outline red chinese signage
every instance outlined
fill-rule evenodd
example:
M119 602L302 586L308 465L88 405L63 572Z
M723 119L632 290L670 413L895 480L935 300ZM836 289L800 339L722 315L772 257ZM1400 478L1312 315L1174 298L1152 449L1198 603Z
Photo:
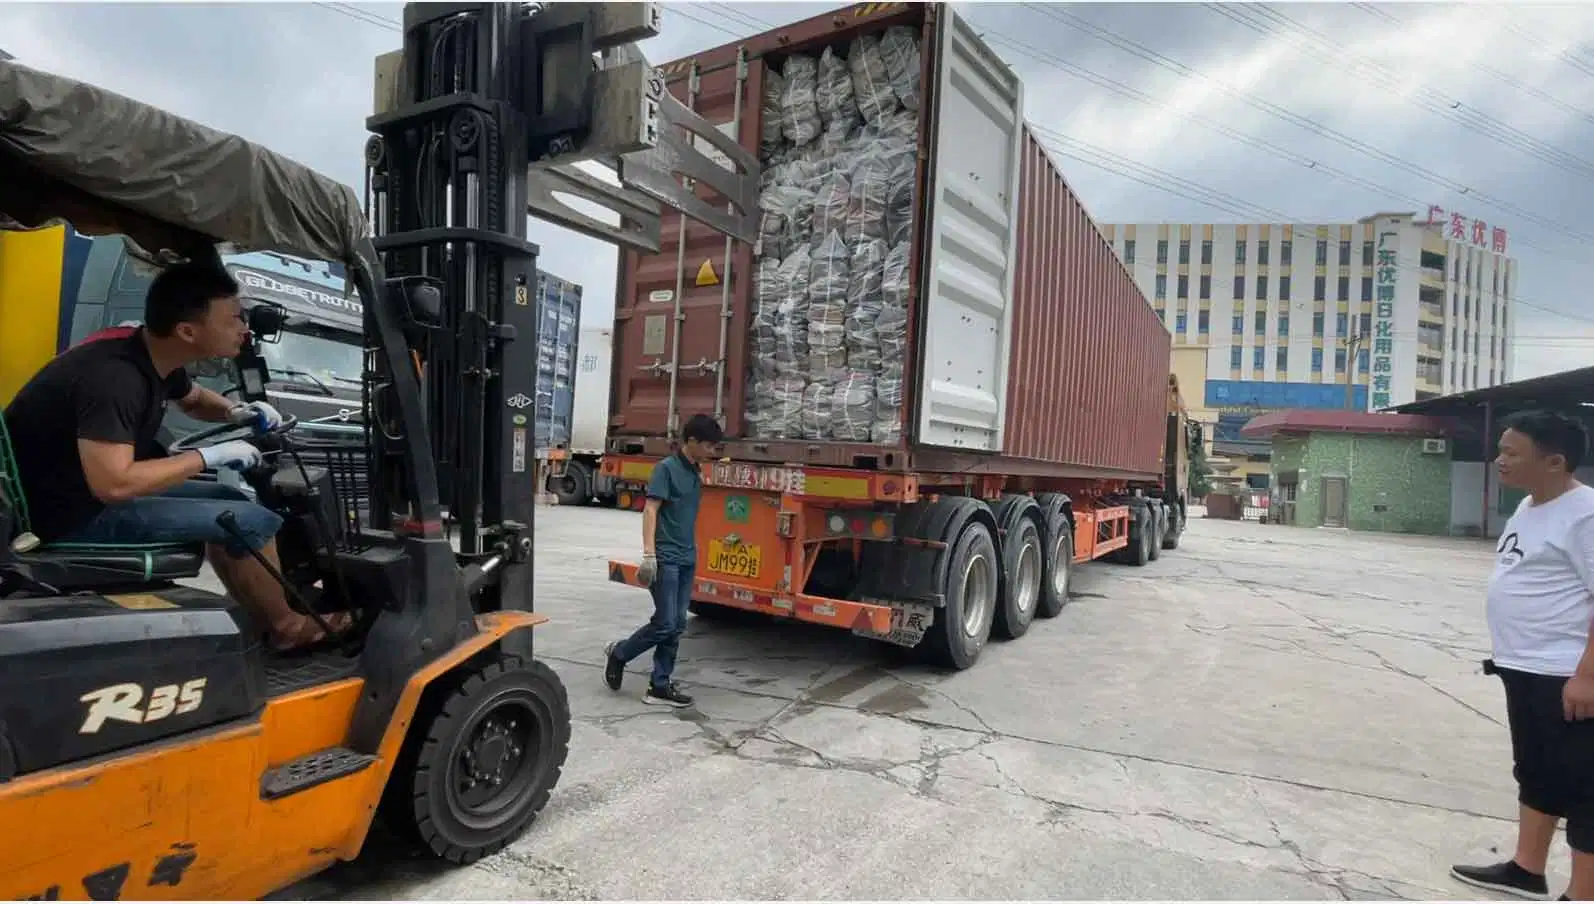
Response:
M1437 205L1431 205L1428 210L1429 223L1439 226L1443 235L1449 239L1487 249L1503 254L1507 251L1507 231L1501 227L1491 227L1483 220L1469 218L1458 212L1450 211L1447 218L1445 209Z

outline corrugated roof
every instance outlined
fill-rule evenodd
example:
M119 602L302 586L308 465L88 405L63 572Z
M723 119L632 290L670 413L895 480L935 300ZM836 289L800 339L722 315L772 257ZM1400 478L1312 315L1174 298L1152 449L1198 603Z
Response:
M1409 414L1452 415L1466 413L1487 403L1523 408L1543 406L1549 408L1565 407L1594 400L1594 366L1491 387L1468 391L1394 407L1392 411Z
M1268 413L1251 419L1241 429L1242 435L1259 439L1268 439L1280 432L1293 433L1327 432L1422 435L1448 435L1453 425L1448 419L1410 414L1370 413L1345 410L1293 409Z

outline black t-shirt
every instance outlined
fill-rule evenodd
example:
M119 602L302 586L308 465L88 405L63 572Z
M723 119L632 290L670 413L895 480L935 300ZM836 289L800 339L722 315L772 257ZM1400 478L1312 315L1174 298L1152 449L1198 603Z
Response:
M54 358L23 387L5 411L34 534L46 543L69 536L84 528L104 507L88 488L77 446L78 438L133 445L139 459L156 443L167 401L187 397L193 385L185 369L179 368L164 379L156 372L141 329L129 337L86 342Z

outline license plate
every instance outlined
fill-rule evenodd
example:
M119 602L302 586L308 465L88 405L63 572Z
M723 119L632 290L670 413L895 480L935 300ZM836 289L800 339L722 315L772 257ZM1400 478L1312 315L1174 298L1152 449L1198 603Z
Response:
M893 601L885 604L892 607L891 629L887 633L881 634L865 628L855 628L854 633L870 637L903 647L913 647L922 639L934 622L935 616L935 607L927 604L912 602Z
M717 540L709 540L707 570L720 574L757 580L761 572L761 547L744 544L732 544Z

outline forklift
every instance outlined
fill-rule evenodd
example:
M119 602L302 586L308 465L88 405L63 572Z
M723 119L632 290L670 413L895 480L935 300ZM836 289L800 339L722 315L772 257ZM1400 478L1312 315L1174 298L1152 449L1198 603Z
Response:
M348 612L351 624L315 653L276 654L234 600L191 586L204 560L200 547L43 543L29 531L29 508L2 423L0 437L0 898L34 900L257 899L359 854L377 818L439 859L465 865L514 843L547 804L567 757L572 712L560 677L533 656L533 578L534 470L529 418L536 359L535 246L525 239L530 214L633 248L657 251L666 206L745 242L756 236L757 160L671 96L632 42L659 33L658 4L407 4L402 50L377 59L377 111L368 121L366 197L266 148L93 86L0 60L0 229L36 229L64 222L86 235L120 235L155 264L261 250L343 263L363 305L362 429L350 440L298 436L293 418L266 434L229 424L182 439L181 449L246 437L263 449L265 465L240 475L256 500L283 515L276 577L294 607L328 627L327 615ZM263 398L269 370L249 342L239 360L241 399ZM619 225L564 205L554 191L606 206ZM259 341L276 328L269 311L249 319ZM581 162L614 168L614 182L594 178Z

